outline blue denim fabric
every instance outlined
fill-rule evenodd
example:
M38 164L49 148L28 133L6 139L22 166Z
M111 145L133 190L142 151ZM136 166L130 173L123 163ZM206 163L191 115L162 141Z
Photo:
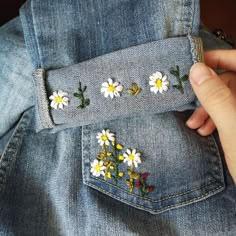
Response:
M188 129L184 124L191 111L180 113L174 111L162 110L148 114L142 110L134 116L129 113L127 117L103 121L99 118L86 125L79 123L77 119L73 120L73 128L66 128L70 121L68 115L63 120L65 127L46 129L36 132L40 123L39 116L40 108L36 99L37 92L40 88L34 79L34 89L31 76L33 70L41 68L46 72L43 90L48 94L56 88L56 75L60 86L72 83L70 78L67 74L83 66L83 61L100 56L102 61L108 53L122 49L130 51L130 47L167 39L190 34L198 35L199 20L198 1L118 1L53 1L28 1L22 9L21 17L28 53L23 42L22 29L18 18L9 23L1 29L1 48L0 52L2 65L11 69L1 70L0 75L3 94L6 99L0 102L3 109L12 109L1 117L1 136L2 153L0 161L0 235L156 235L236 235L236 190L225 164L222 151L216 134L205 138ZM154 191L143 197L139 196L137 191L129 192L123 181L117 185L102 178L92 176L90 172L90 162L94 160L99 149L96 137L97 132L108 128L115 132L118 139L124 146L141 150L145 157L138 171L149 173L148 183L155 186ZM175 48L176 62L187 64L185 70L191 66L191 47L186 43L183 49ZM188 50L185 57L178 60L176 52ZM172 105L181 96L177 93L169 100ZM50 110L49 114L54 122L62 122ZM9 87L12 82L15 88L15 96L11 96ZM206 50L214 36L207 38ZM167 70L170 65L166 62L162 66ZM186 84L187 93L191 94L190 89ZM28 57L33 60L33 69ZM19 103L15 103L19 94Z

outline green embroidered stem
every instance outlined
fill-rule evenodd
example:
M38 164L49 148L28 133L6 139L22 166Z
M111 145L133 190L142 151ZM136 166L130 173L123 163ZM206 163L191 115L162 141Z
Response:
M79 84L78 93L74 93L74 96L81 100L81 103L77 108L83 109L84 108L90 104L90 99L85 99L84 94L87 88L87 86L84 86L83 89L80 81Z
M180 78L179 67L177 64L176 69L175 68L171 68L170 73L176 77L178 81L178 84L174 85L173 84L173 88L175 88L179 90L183 95L184 93L183 82L184 82L188 80L188 75L185 75Z

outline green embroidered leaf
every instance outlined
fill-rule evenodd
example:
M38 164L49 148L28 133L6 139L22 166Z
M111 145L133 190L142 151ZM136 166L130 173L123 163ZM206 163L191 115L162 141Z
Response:
M85 99L85 103L84 101L86 107L87 106L90 104L90 100L89 99Z
M188 80L188 75L184 75L181 79L182 83L183 82Z
M87 86L85 86L83 90L83 92L85 92L87 88Z
M172 69L170 72L172 74L176 77L180 77L179 76L178 72Z

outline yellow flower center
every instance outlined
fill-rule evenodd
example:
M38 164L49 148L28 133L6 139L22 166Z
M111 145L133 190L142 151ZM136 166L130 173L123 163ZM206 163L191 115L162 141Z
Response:
M109 85L108 90L108 91L113 92L115 91L115 86L113 85Z
M101 167L98 163L95 167L96 171L100 172L101 171Z
M108 139L106 135L102 135L101 138L102 142L103 141L109 140Z
M163 80L160 79L156 80L155 84L156 88L160 89L162 86L162 81Z
M127 157L129 157L129 160L133 161L135 157L133 154L131 154Z
M63 101L62 97L58 96L56 98L56 103L62 103L62 99Z

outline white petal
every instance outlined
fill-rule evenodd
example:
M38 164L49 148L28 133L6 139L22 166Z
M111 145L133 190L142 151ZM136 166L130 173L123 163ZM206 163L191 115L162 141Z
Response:
M69 100L69 98L67 97L63 97L63 101L64 101L68 102Z
M59 96L62 97L68 95L67 93L62 91L63 90L59 90L58 93Z
M119 85L119 81L118 83L117 81L112 84L116 87Z
M58 95L56 91L54 91L53 94L54 97L57 97Z
M165 74L162 79L163 82L166 81L167 77Z
M62 101L62 104L66 106L68 106L68 102L66 101Z
M134 162L134 165L137 169L138 165L137 162Z
M135 155L136 151L136 149L133 149L132 152L133 155Z
M51 100L54 100L55 98L56 97L52 95L48 98Z
M131 154L131 150L129 149L128 148L126 152L130 155Z
M155 86L156 80L151 80L153 81L149 81L149 85L154 86Z
M101 89L101 93L103 93L109 90L106 89L108 88L103 87Z
M161 87L160 89L159 87L159 91L162 95L163 91L163 88Z
M103 161L101 161L103 160L99 161L99 165L102 166L103 166Z
M63 109L63 104L61 102L59 105L60 110L61 109Z
M111 92L109 94L112 99L114 98L114 94L115 93Z
M168 87L166 86L164 86L162 87L164 91L167 91L168 89Z
M108 80L109 85L112 85L113 83L113 81L110 77Z
M107 88L109 86L108 82L104 82L103 84L102 82L102 87L103 87Z
M109 96L110 92L106 91L105 90L104 96L107 98Z
M106 147L107 146L109 146L109 141L107 139L105 142Z
M120 95L118 91L114 91L114 96L116 97L120 97Z
M123 90L123 86L121 85L120 85L116 87L116 91L122 92L121 91Z

